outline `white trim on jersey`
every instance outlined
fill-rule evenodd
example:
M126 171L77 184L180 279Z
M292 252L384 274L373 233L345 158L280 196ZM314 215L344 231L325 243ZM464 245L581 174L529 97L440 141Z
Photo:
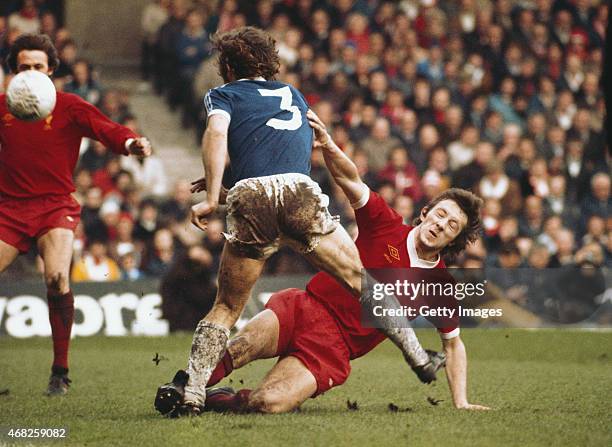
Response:
M366 205L369 200L370 194L370 190L368 186L364 183L363 186L363 192L361 198L356 202L350 204L352 208L356 210L362 208Z
M435 261L429 261L419 258L416 250L415 239L415 233L414 228L409 232L407 239L407 250L409 255L410 263L411 267L423 268L428 269L435 268L440 260L440 254Z
M266 81L266 79L260 76L253 78L242 78L237 80L240 81L253 81L251 80L258 81Z
M220 109L214 109L210 111L209 111L207 115L209 117L213 115L220 115L226 117L231 123L231 116L227 111Z

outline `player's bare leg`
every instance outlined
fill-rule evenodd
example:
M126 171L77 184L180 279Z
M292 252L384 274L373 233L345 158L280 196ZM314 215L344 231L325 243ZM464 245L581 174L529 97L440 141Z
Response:
M202 406L205 400L206 386L212 372L225 352L230 330L238 319L250 295L252 288L262 271L265 261L245 258L232 244L226 243L223 250L219 272L219 286L215 303L212 309L199 323L194 334L187 372L190 380L185 388L183 403L193 408Z
M279 361L267 374L260 385L254 390L241 390L236 393L230 390L220 388L212 390L221 392L211 398L211 406L209 410L221 412L257 412L270 414L288 412L296 409L307 399L314 395L317 389L316 379L313 375L299 359L293 356L288 356Z
M56 228L51 230L39 238L37 242L39 251L44 263L44 277L48 292L56 294L66 294L69 290L69 275L73 249L74 234L72 230L61 228Z
M19 253L18 249L12 246L1 240L0 241L0 273L2 272L15 260Z
M297 357L289 356L279 361L267 374L260 385L249 395L247 410L268 413L279 413L291 411L299 407L302 403L316 392L317 384L314 376Z
M61 395L67 392L70 381L67 376L68 370L68 354L70 337L74 315L74 302L69 283L69 272L71 261L74 235L72 231L64 228L55 228L40 237L37 242L38 248L44 263L44 276L47 292L49 315L52 332L54 355L52 373L47 391L47 395Z
M357 248L351 238L343 227L338 226L334 232L322 237L314 250L306 255L307 259L315 266L329 273L337 279L355 296L359 299L361 304L364 309L371 311L374 306L380 306L382 302L373 300L371 293L362 293L362 266ZM419 368L430 362L430 357L422 347L414 331L409 325L409 320L399 317L395 318L385 317L381 318L384 327L380 328L402 352L407 362L414 368ZM395 306L395 303L390 303L388 307ZM419 378L423 379L419 374Z
M262 359L272 358L277 356L279 333L280 324L276 315L272 310L266 309L256 315L228 342L227 349L221 360L216 366L207 384L207 388L213 386L232 373L234 369L238 369L255 360Z
M252 318L237 334L228 344L227 351L231 357L234 369L238 369L255 360L271 358L276 357L277 353L280 326L278 318L274 312L269 309L265 309Z
M361 296L361 276L363 267L360 258L359 253L353 241L343 227L338 225L332 233L321 237L315 248L310 252L305 254L305 257L316 267L331 274L335 278L356 297Z

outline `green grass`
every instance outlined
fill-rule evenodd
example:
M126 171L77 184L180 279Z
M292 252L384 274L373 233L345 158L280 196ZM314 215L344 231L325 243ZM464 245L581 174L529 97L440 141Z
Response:
M46 339L18 340L0 337L0 389L10 388L10 395L0 397L0 427L69 427L69 437L64 441L46 443L53 445L135 445L146 447L161 445L196 446L255 445L259 446L284 445L358 446L363 445L463 445L476 446L507 445L549 445L560 446L611 445L612 333L555 331L464 330L462 335L467 347L469 362L469 394L471 402L493 406L492 412L461 412L453 409L445 379L430 387L419 384L392 345L385 343L368 356L353 362L353 373L346 384L304 404L301 412L283 415L205 415L197 419L164 420L154 412L152 402L157 385L170 379L175 370L184 365L191 341L189 334L163 338L81 338L73 341L71 378L74 382L69 396L48 399L42 393L46 386L50 356L50 341ZM273 361L262 361L233 372L233 387L244 379L244 387L253 388ZM426 346L439 346L434 332L425 330L418 334ZM387 408L391 402L403 409L409 406L413 411L392 413ZM156 366L151 360L157 351L169 359ZM358 401L359 411L348 411L346 400ZM444 401L434 407L427 402L427 396Z

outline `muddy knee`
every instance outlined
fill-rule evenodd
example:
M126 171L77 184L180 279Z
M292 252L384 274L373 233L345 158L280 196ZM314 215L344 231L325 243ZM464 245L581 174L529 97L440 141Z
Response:
M50 272L46 272L44 277L46 286L48 293L57 295L62 294L67 292L69 288L69 282L68 275L62 272L54 271Z

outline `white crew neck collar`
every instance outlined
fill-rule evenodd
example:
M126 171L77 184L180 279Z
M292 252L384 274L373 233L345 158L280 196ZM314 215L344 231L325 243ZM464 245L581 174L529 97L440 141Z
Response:
M435 261L429 261L421 259L418 255L416 249L415 239L416 227L409 232L407 239L407 249L409 257L411 267L423 268L430 269L436 267L440 260L440 254Z

